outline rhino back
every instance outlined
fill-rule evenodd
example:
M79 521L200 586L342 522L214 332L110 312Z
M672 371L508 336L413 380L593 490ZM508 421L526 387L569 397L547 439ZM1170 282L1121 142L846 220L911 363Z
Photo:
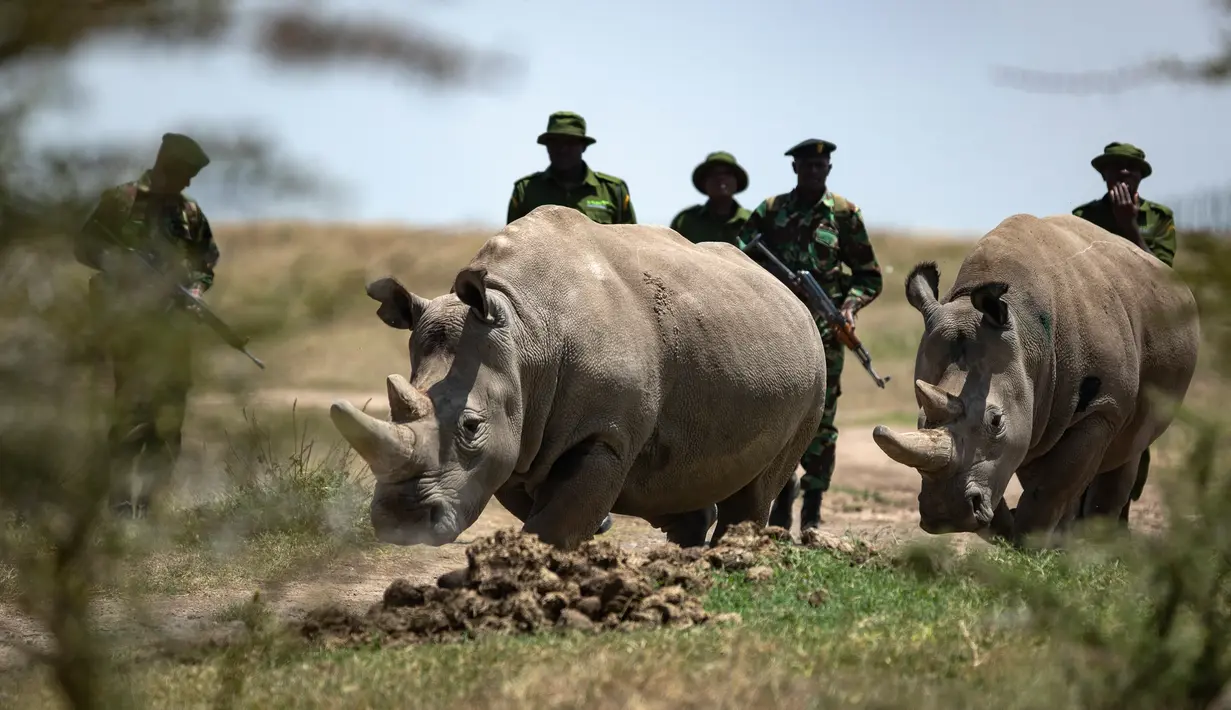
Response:
M541 369L551 374L533 379L540 391L527 392L528 404L551 410L544 424L544 448L560 450L599 434L634 454L651 448L658 460L645 462L649 468L710 466L724 458L732 465L763 459L767 450L780 450L805 420L823 408L824 354L818 331L805 306L781 283L736 248L726 244L694 244L666 228L652 225L598 225L571 208L539 207L489 240L472 263L487 269L489 283L507 294L531 334Z
M1002 281L1011 286L1005 298L1011 303L1028 365L1026 370L1034 379L1037 445L1047 449L1076 418L1100 400L1121 426L1129 424L1138 410L1138 393L1145 384L1182 396L1195 368L1197 333L1195 319L1176 316L1192 306L1193 297L1162 262L1124 239L1080 218L1064 214L1039 218L1025 214L1008 217L978 242L965 260L946 301L988 281Z

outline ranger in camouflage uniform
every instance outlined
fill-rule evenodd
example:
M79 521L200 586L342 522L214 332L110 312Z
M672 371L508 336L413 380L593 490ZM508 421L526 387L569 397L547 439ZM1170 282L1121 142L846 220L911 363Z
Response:
M798 185L790 192L767 199L757 206L740 234L738 247L744 248L759 233L764 233L764 243L791 270L808 269L852 324L858 311L876 299L882 290L882 276L858 206L826 188L835 143L810 138L784 153L792 157ZM824 415L816 436L800 461L805 473L798 486L803 489L800 530L819 526L821 501L832 477L838 433L834 421L845 352L821 317L817 317L826 353L827 387ZM769 523L790 529L792 516L791 507L797 489L794 483L785 487L774 504ZM842 272L842 265L850 268L850 275ZM752 252L749 256L759 261L759 254Z
M1152 168L1141 149L1128 143L1113 142L1106 145L1103 152L1091 160L1091 165L1102 177L1107 189L1103 196L1074 208L1072 213L1126 239L1151 253L1169 267L1173 265L1176 248L1176 229L1172 210L1164 205L1144 199L1138 193L1140 182L1152 174ZM1127 523L1131 502L1139 499L1147 477L1150 458L1148 449L1142 454L1137 479L1130 500L1121 511L1120 520Z
M507 209L506 224L524 216L537 207L545 205L572 206L599 224L636 224L636 216L625 180L604 173L592 171L582 158L583 151L597 140L587 135L584 117L572 112L562 111L554 113L549 117L547 129L536 141L546 147L550 162L548 169L520 178L515 182Z
M90 279L94 344L110 365L114 379L114 406L109 435L111 451L111 479L109 503L117 514L143 516L156 493L167 483L179 455L187 395L192 381L192 320L183 297L165 284L127 248L151 254L165 274L199 296L211 287L219 253L208 221L197 203L181 193L211 160L197 143L185 135L165 133L155 163L136 180L106 190L79 234L74 248L77 261L99 272ZM139 457L143 475L137 476L137 495L132 497L134 467Z
M670 223L670 227L694 243L705 241L722 241L735 244L739 233L752 213L734 200L734 195L744 191L749 183L748 175L729 152L718 151L710 153L693 171L692 182L695 188L709 198L705 203L692 206L679 212Z

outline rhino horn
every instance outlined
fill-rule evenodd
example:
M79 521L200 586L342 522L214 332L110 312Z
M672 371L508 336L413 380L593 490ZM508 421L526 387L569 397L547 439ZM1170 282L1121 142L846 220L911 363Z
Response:
M392 421L400 423L414 421L428 416L432 410L432 402L426 395L414 387L402 376L397 374L387 376L387 391Z
M878 425L873 432L874 441L884 453L897 462L916 469L925 477L932 478L936 477L948 468L953 459L954 453L952 436L944 429L926 429L904 433L897 433L883 425Z
M415 436L411 427L377 419L359 410L346 401L335 401L330 408L330 417L335 426L350 445L370 467L375 477L379 480L388 478L407 465L413 455L415 444Z
M943 424L958 418L964 413L964 404L960 398L922 380L915 380L916 393L929 423L934 424Z

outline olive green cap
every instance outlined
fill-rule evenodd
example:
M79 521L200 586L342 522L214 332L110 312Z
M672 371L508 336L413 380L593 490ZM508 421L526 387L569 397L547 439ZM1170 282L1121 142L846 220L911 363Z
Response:
M696 166L692 174L692 182L695 188L704 194L703 183L706 171L712 166L721 165L729 167L735 172L737 179L736 193L742 192L747 188L749 181L747 173L738 163L732 154L724 151L716 151L708 154L703 162Z
M796 158L801 158L813 155L824 155L836 151L837 146L832 142L814 138L805 140L786 151L784 155Z
M554 136L580 138L588 145L595 143L596 139L586 135L586 121L581 115L570 111L558 111L549 116L546 131L538 136L537 142L542 145L547 137Z
M1119 142L1113 142L1106 145L1102 153L1091 160L1091 165L1100 172L1105 164L1120 161L1126 161L1138 166L1144 179L1152 173L1152 168L1145 158L1145 153L1139 148L1131 144Z
M210 159L200 145L188 136L176 133L167 133L162 136L162 141L159 152L159 156L185 165L199 171L210 163Z

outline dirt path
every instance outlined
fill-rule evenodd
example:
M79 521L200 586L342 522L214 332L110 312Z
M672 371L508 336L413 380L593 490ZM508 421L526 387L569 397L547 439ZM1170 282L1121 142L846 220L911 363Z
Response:
M465 563L466 545L503 527L518 527L518 521L494 500L476 522L456 543L436 548L418 546L411 548L384 547L353 560L340 560L325 569L294 581L262 589L262 596L281 616L294 617L325 601L341 602L360 610L379 600L389 583L400 576L416 583L425 583ZM838 450L834 483L823 504L824 528L838 535L849 529L889 543L919 536L917 502L919 480L916 473L887 459L872 440L870 426L844 428ZM252 589L200 590L189 595L161 598L147 605L161 633L174 637L197 637L218 625L212 616L227 605L248 598ZM331 392L272 389L248 396L250 402L275 405L297 403L299 407L325 407L337 397L347 398L358 406L370 400L368 410L374 414L387 410L383 392ZM39 628L6 605L0 605L0 668L21 658L14 648L14 641L42 646L47 640ZM614 515L614 527L606 536L631 549L663 541L663 535L639 519ZM1162 514L1155 492L1148 486L1141 502L1134 509L1135 527L1151 529L1161 524ZM98 610L104 628L131 627L134 623L126 610L114 602L102 601ZM193 407L207 407L235 402L230 396L207 394L196 397ZM957 535L956 544L982 544L975 535ZM1006 495L1013 504L1020 490L1015 480Z

